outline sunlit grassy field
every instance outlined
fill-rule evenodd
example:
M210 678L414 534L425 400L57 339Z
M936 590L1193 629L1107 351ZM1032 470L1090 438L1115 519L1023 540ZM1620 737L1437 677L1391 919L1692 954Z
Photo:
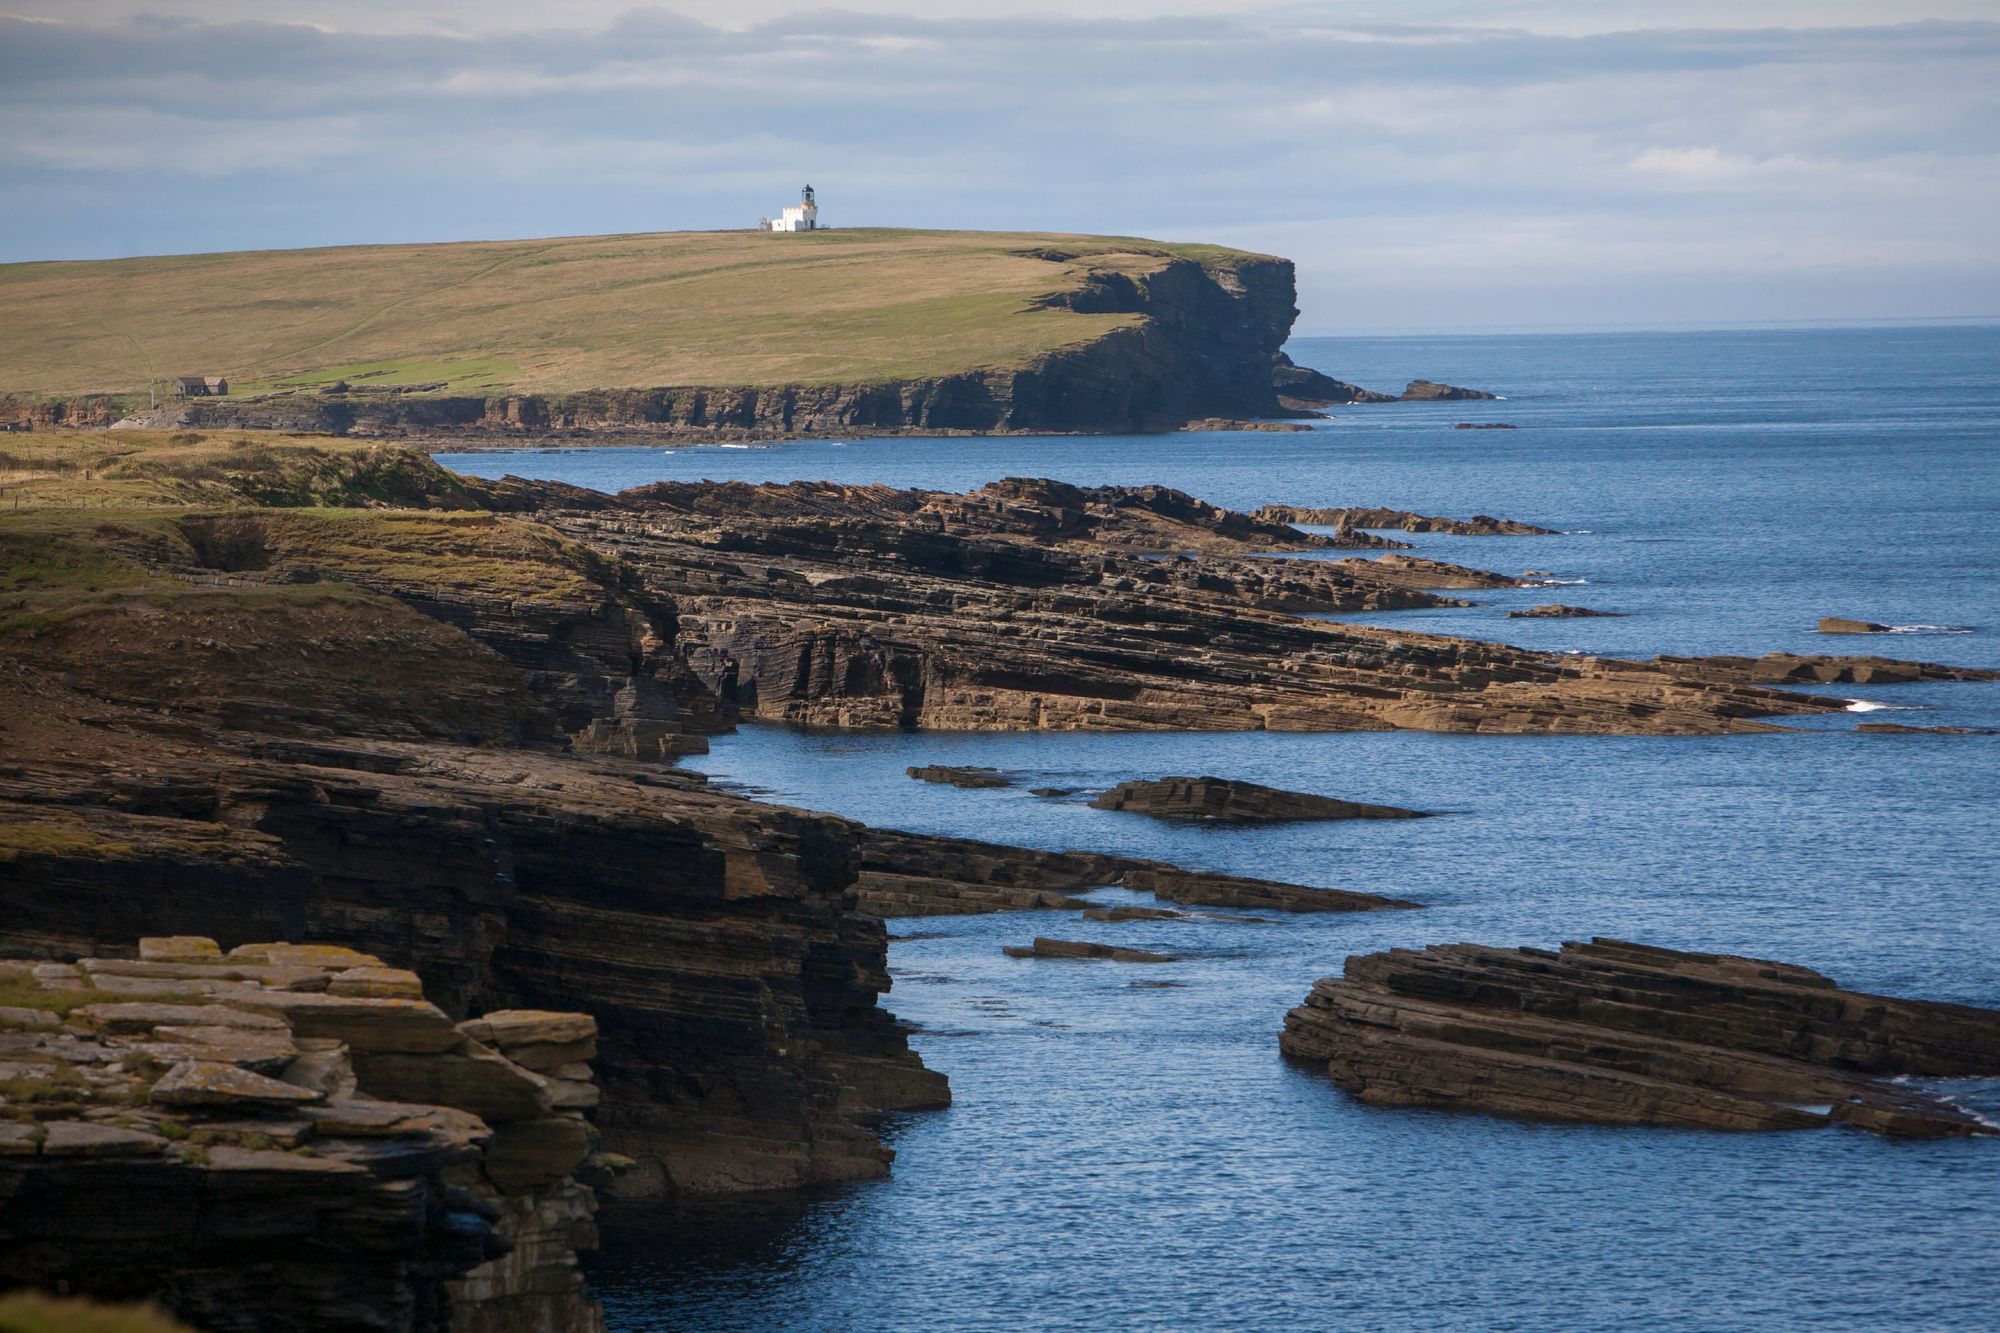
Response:
M1078 286L1089 269L1144 273L1176 255L1223 267L1245 257L1220 247L1045 234L853 229L791 235L748 232L677 233L252 252L0 266L0 392L39 396L145 393L148 383L181 374L227 375L235 395L329 385L435 385L438 392L563 392L597 388L874 382L1028 363L1048 351L1094 338L1134 317L1042 308L1039 298Z

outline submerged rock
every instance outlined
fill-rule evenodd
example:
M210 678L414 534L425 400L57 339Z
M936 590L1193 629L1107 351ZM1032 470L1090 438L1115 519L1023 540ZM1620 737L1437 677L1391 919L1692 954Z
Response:
M1859 724L1852 729L1857 733L1870 734L1941 735L1990 735L1999 734L1992 728L1943 725L1939 726L1919 726L1884 722Z
M1110 923L1116 923L1135 920L1162 920L1185 919L1187 914L1173 909L1153 908L1138 906L1115 907L1086 909L1082 914L1084 919Z
M1162 819L1228 823L1260 823L1319 820L1423 818L1428 812L1354 802L1214 777L1172 777L1125 782L1092 800L1092 808L1143 814Z
M1525 1118L1594 1123L1736 1129L1804 1128L1839 1123L1899 1138L1992 1134L1996 1127L1939 1097L1892 1079L2000 1075L2000 1011L1844 991L1827 977L1803 967L1736 956L1681 952L1601 938L1553 951L1458 944L1349 957L1343 976L1323 979L1287 1018L1281 1044L1285 1054L1323 1067L1337 1084L1371 1105L1452 1107Z
M1624 613L1609 612L1561 604L1546 604L1530 608L1506 612L1509 618L1622 618Z
M988 767L940 765L907 767L906 774L913 779L968 789L1006 788L1013 785L1013 778L1000 770Z
M1030 946L1004 946L1003 951L1008 957L1098 960L1132 963L1168 963L1178 961L1177 956L1141 949L1113 946L1100 943L1064 940L1038 936Z

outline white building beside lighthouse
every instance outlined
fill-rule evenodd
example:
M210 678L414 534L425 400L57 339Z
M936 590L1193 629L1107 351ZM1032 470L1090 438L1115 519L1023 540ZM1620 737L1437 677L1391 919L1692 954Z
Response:
M800 205L784 209L778 218L760 220L760 230L775 232L797 232L819 230L818 213L813 187L808 184L802 188Z

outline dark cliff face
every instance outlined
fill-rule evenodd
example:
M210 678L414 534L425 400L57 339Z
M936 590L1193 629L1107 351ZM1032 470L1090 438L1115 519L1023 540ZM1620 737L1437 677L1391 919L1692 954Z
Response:
M726 385L609 389L561 394L427 396L395 394L192 400L181 407L190 425L216 428L251 427L340 434L505 433L555 431L656 433L1053 432L1163 431L1201 417L1283 415L1271 369L1296 317L1294 269L1290 261L1250 255L1205 263L1170 257L1151 273L1091 272L1080 288L1044 297L1043 307L1136 317L1131 323L1088 342L1057 350L1025 368L969 371L949 376L869 383L752 388Z
M130 949L129 926L215 937L226 947L261 938L348 942L419 973L431 998L454 1017L496 1008L577 1009L597 1017L604 1142L640 1162L616 1187L628 1195L701 1194L788 1188L882 1175L891 1156L858 1121L873 1112L942 1106L949 1100L944 1078L924 1069L876 998L888 988L883 925L856 911L854 829L844 822L704 792L664 771L640 786L619 762L444 747L263 741L257 758L225 751L137 756L148 782L118 787L97 766L56 764L0 778L0 811L80 835L35 839L0 859L0 956L44 958Z

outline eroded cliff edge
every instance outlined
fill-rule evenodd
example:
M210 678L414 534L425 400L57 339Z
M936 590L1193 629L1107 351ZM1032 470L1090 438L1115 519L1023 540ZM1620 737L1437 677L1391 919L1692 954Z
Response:
M1048 290L1023 302L1020 310L1121 317L1091 336L1010 363L972 366L955 373L777 384L700 383L545 392L513 391L458 393L434 386L395 387L345 383L244 396L187 399L141 415L148 422L206 429L253 428L340 435L477 437L568 434L680 438L887 433L1127 432L1169 430L1197 418L1297 415L1280 405L1271 370L1296 316L1294 265L1283 259L1214 248L1194 258L1141 244L1107 255L1091 249L1029 248L1018 255L1048 265ZM107 426L146 407L145 395L17 396L0 396L0 418L42 428Z

